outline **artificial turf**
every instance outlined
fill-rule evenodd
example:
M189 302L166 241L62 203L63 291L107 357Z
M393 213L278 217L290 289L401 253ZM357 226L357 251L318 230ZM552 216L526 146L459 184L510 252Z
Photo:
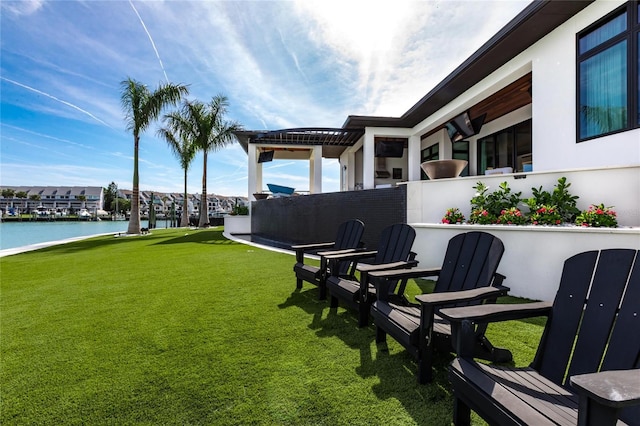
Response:
M451 354L437 355L434 383L419 386L415 379L416 362L391 337L386 345L376 345L374 326L358 329L355 314L342 308L331 310L326 301L317 301L317 288L306 284L301 291L295 289L294 256L232 242L223 237L221 228L202 230L155 230L149 235L137 237L99 237L8 257L0 258L0 424L101 424L330 425L449 425L452 417L452 401L446 371ZM512 349L516 365L527 365L532 358L542 329L540 320L496 324L488 330L493 343ZM410 291L418 293L422 284L411 283Z

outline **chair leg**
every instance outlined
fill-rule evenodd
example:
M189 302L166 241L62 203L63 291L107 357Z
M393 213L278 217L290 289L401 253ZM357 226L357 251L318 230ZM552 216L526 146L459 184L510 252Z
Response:
M302 289L303 284L301 279L300 278L296 278L296 288L298 289Z
M358 304L359 318L358 326L361 328L366 327L368 324L368 318L369 306L365 303L361 301L359 305Z
M386 332L382 329L380 327L376 327L376 343L385 343L386 341Z
M330 298L330 307L333 308L338 308L339 304L339 302L338 298L332 295Z
M470 426L471 422L470 423L471 412L470 408L461 400L458 398L454 398L453 422L455 426Z
M327 289L325 284L321 283L318 285L319 289L319 295L318 299L321 300L326 300L327 296Z
M430 383L433 379L432 362L433 364L433 351L430 347L425 350L419 352L417 366L417 379L419 384L425 384Z

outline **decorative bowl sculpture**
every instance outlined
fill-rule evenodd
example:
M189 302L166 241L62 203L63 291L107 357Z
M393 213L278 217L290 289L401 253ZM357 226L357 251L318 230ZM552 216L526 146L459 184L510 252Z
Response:
M265 199L271 194L265 193L254 193L253 195L256 200L260 200Z
M446 159L442 160L434 160L421 163L421 167L430 179L453 178L458 177L468 163L466 160L452 159Z

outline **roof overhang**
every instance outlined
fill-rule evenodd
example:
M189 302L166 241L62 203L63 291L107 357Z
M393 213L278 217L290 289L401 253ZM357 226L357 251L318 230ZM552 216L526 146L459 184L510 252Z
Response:
M292 152L299 147L305 147L309 150L315 146L322 146L322 156L325 158L338 158L346 148L354 145L364 134L364 128L352 128L348 129L338 128L294 128L272 131L242 131L234 132L244 150L248 153L248 148L249 144L258 144L264 146L270 146L284 148L279 150L285 152ZM282 155L276 155L276 158L283 158Z

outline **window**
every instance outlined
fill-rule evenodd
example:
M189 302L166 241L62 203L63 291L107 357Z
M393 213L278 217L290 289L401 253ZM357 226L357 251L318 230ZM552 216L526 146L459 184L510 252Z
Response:
M452 158L455 159L459 159L469 161L469 141L464 140L453 143ZM460 174L460 176L469 176L469 168L468 163Z
M640 62L640 2L632 1L579 34L577 42L578 102L578 140L581 141L638 127L640 123Z
M516 172L531 171L532 159L532 141L531 120L528 120L488 136L478 139L478 162L477 166L478 174L481 175L487 170L506 167L510 167Z
M421 151L421 162L424 162L434 160L439 160L439 144L437 143L426 148ZM428 180L428 177L422 169L421 174L421 180Z

